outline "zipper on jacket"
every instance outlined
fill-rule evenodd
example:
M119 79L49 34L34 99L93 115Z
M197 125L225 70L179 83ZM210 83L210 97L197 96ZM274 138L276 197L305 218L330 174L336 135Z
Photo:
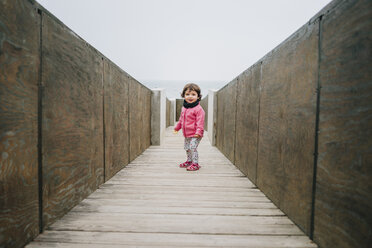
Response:
M185 133L186 127L185 129L186 125L186 114L187 108L185 108L184 116L183 119L184 117L183 130L184 135L186 138L186 131Z

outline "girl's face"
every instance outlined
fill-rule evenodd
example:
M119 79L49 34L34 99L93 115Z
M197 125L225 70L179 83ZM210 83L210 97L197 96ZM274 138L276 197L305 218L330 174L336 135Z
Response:
M192 90L187 90L184 95L185 101L188 103L192 103L196 101L197 101L198 97L198 93L196 91Z

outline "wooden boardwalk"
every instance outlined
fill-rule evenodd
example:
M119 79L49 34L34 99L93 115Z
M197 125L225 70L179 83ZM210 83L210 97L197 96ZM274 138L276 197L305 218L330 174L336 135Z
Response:
M212 147L205 136L199 147L201 170L189 172L177 166L185 160L182 134L172 135L171 128L167 128L165 144L161 146L152 146L68 213L61 219L52 225L26 247L77 247L81 248L136 247L252 247L256 248L265 247L318 247L295 225L229 161L222 155L216 147Z

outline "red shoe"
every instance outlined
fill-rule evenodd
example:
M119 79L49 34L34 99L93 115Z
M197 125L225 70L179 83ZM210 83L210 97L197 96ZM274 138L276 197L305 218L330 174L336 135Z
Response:
M199 164L195 163L193 163L185 169L187 169L187 171L195 171L200 169L200 168Z
M193 163L191 161L187 161L185 162L180 164L179 167L181 168L185 168L191 165Z

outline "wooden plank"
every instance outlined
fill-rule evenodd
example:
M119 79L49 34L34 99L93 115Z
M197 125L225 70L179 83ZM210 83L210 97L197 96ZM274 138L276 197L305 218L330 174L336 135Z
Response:
M112 233L96 232L79 232L63 231L59 232L53 231L47 231L43 237L40 237L36 240L42 245L42 241L57 242L62 242L73 245L72 242L80 244L93 244L92 240L93 236L97 243L103 245L125 245L138 247L138 245L149 247L151 246L164 247L250 247L255 248L266 247L281 247L285 248L296 247L317 247L314 243L308 240L308 238L304 236L263 236L253 235L249 236L237 235L205 235L183 234L169 234L147 233L122 233L116 232ZM88 246L80 246L84 248Z
M96 199L94 198L103 199L115 199L119 198L127 200L127 199L150 200L158 201L169 200L176 201L180 200L185 199L196 201L231 201L240 202L238 201L247 202L247 201L254 202L272 202L265 197L261 196L233 196L213 194L193 194L189 192L178 194L176 193L172 194L160 193L148 193L126 194L116 193L108 191L102 191L100 192L96 192L89 197L89 199Z
M266 56L262 59L261 72L261 79L258 146L258 150L256 178L256 183L263 192L298 224L306 233L310 235L313 177L314 153L316 113L318 70L318 59L319 24L315 22L303 26Z
M372 241L372 168L371 164L372 158L372 56L371 44L372 30L372 1L365 0L361 1L337 1L336 9L328 10L329 14L323 16L322 21L320 49L322 58L319 67L319 80L321 84L320 99L318 157L316 181L316 188L314 226L314 239L322 247L371 247Z
M129 163L129 139L128 135L129 131L129 108L128 104L129 92L129 86L130 76L124 72L112 62L104 58L104 111L105 133L105 182L109 179Z
M42 49L43 53L42 66L42 79L43 87L42 100L43 104L42 119L42 154L43 166L42 170L43 190L42 200L43 214L43 225L47 226L60 218L83 199L96 190L99 185L104 182L103 157L104 159L103 142L103 65L102 56L82 39L77 38L75 34L46 12L42 12Z
M236 111L236 101L237 77L228 84L217 92L217 122L216 145L229 160L234 162L235 131Z
M21 247L38 235L39 229L38 166L38 88L40 65L40 18L31 2L27 1L18 1L6 0L0 2L0 136L0 247Z
M188 215L186 214L203 215L233 215L240 216L244 215L263 216L284 216L284 214L281 210L274 208L236 208L198 207L187 207L182 206L180 207L158 206L154 207L150 206L136 206L128 205L130 206L120 205L110 205L88 204L80 204L70 211L73 212L90 212L113 213L129 213L156 214L154 213L163 214L181 214Z
M211 176L227 177L238 176L242 176L241 174L237 172L232 170L230 171L220 171L216 172L209 170L204 169L199 171L197 174L193 174L189 173L185 174L184 170L181 170L178 166L173 168L169 168L168 167L166 171L159 172L159 170L155 168L142 168L142 170L138 170L138 168L134 169L133 168L129 168L124 172L126 173L120 173L120 175L126 176L130 176L139 175L148 176L148 174L152 174L153 177L163 176L167 176L169 177L181 174L185 176L185 177L189 176L196 177L200 175L204 175L207 174Z
M165 186L157 186L135 185L127 185L113 184L107 183L100 186L100 189L120 189L122 193L123 192L134 190L137 190L141 192L155 191L164 192L171 192L180 193L180 191L185 191L185 186L175 186L171 187ZM207 188L203 188L203 191L197 193L206 193L211 192L222 193L226 192L233 193L237 193L238 192L242 194L257 195L263 195L263 193L256 188L244 189L246 188L225 188L221 189L219 188L209 187ZM199 189L197 186L189 185L186 187L190 190L194 191L194 192Z
M63 217L59 222L59 224L53 224L52 227L61 226L68 221L75 221L80 223L84 221L91 222L97 222L109 220L118 221L118 222L142 219L148 222L151 222L155 225L159 225L160 222L166 222L165 220L169 219L170 222L176 221L189 222L195 222L202 221L208 219L209 224L213 222L220 222L225 224L232 223L252 223L259 225L294 225L289 219L284 216L226 216L204 215L196 215L192 214L186 215L182 214L140 214L132 213L134 214L120 213L87 213L81 212L71 211ZM159 220L158 222L154 220Z
M274 204L270 202L252 202L240 201L236 202L230 201L194 201L187 199L179 199L178 201L170 200L161 200L163 201L155 200L144 200L122 199L118 198L114 199L89 198L88 198L84 200L79 204L89 203L104 204L115 204L129 206L127 205L136 206L140 206L147 205L155 207L162 206L176 206L180 207L184 206L191 207L218 207L225 208L223 207L230 208L276 208Z
M303 232L298 229L298 227L291 223L289 219L284 217L239 216L191 215L167 214L145 214L99 213L96 212L88 213L79 212L78 214L72 214L78 212L71 212L57 222L51 225L47 230L77 230L115 232L146 232L169 233L212 234L229 235L303 235Z
M191 186L187 186L187 191L184 186L176 187L156 186L158 187L150 186L144 186L122 185L110 184L109 186L103 185L95 192L89 196L91 197L95 196L95 194L100 192L115 193L120 193L124 195L130 193L134 194L138 194L145 193L143 194L152 193L159 194L157 193L166 194L179 194L181 191L183 196L192 194L193 195L202 195L207 196L211 195L228 196L242 196L247 197L251 196L256 197L265 197L265 195L256 188L252 189L230 188L220 190L212 187L206 189L202 191L195 191L199 188Z
M0 247L21 247L38 235L39 230L38 165L38 88L40 65L40 17L36 12L35 8L30 1L10 0L0 1Z
M257 149L258 133L259 103L261 83L261 63L258 62L240 75L239 74L237 87L236 126L235 153L235 165L249 178L256 184L257 160Z

